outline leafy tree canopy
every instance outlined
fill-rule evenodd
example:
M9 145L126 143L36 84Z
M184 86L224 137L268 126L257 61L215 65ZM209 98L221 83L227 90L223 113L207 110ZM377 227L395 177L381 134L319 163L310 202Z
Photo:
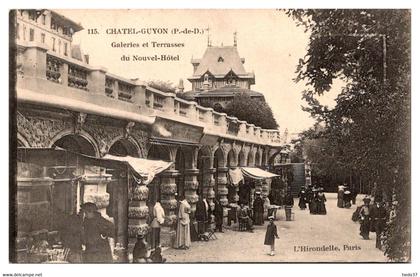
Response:
M151 87L159 90L164 92L168 92L175 93L176 89L176 88L173 83L169 81L155 80L151 80L147 82L147 85Z
M273 115L273 113L270 107L266 102L256 99L251 98L248 94L242 93L240 94L236 94L233 99L225 108L223 112L227 113L229 115L237 117L238 119L247 121L247 122L266 129L277 129L278 125Z
M299 60L296 73L296 82L305 82L307 89L301 94L308 104L305 110L326 127L322 131L314 133L303 133L302 137L315 136L326 144L336 163L357 172L363 179L376 184L378 188L386 197L392 216L387 224L384 242L386 255L392 260L403 261L410 259L410 104L410 83L411 79L410 66L410 12L406 10L290 10L286 12L291 17L310 34L309 46L306 55ZM336 98L336 106L331 109L318 103L317 96L329 92L335 78L341 78L347 85Z

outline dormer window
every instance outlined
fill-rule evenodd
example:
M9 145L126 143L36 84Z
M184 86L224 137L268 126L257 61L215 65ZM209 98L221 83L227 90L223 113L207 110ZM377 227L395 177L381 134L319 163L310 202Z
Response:
M218 59L219 64L220 63L224 62L223 56L222 58L221 55Z

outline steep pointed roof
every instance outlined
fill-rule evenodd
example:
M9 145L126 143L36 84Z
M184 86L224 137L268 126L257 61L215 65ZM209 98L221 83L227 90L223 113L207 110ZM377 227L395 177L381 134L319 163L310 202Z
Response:
M208 71L212 73L215 76L224 76L232 70L234 73L240 77L242 76L247 77L251 75L250 73L247 73L243 65L243 61L240 57L236 47L234 46L223 46L219 47L213 46L209 46L206 50L198 66L193 74L193 78L200 77Z

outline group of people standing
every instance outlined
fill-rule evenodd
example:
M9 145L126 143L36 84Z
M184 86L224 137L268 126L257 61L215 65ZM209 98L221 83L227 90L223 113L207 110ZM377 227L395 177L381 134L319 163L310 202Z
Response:
M327 214L325 203L327 201L324 193L324 189L322 187L314 186L302 186L299 191L298 195L299 199L299 204L298 204L301 210L305 210L307 207L307 203L309 208L310 214L316 214L323 215Z
M338 187L337 200L337 207L340 208L350 208L356 201L357 193L355 189L351 189L348 185L344 183L343 185L339 185Z
M370 197L365 197L363 200L363 205L357 208L353 215L352 219L355 221L359 220L360 224L360 234L364 240L368 240L370 232L376 232L376 248L381 249L381 237L384 230L388 214L383 201L378 197L374 199L374 203L372 206Z

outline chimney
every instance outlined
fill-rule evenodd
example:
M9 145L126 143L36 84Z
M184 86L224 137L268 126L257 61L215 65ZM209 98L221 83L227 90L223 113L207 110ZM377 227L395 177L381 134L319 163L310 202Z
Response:
M182 92L180 93L184 92L184 90L183 79L180 79L179 81L178 88L178 92Z
M89 64L89 55L87 54L85 54L84 57L86 64Z

